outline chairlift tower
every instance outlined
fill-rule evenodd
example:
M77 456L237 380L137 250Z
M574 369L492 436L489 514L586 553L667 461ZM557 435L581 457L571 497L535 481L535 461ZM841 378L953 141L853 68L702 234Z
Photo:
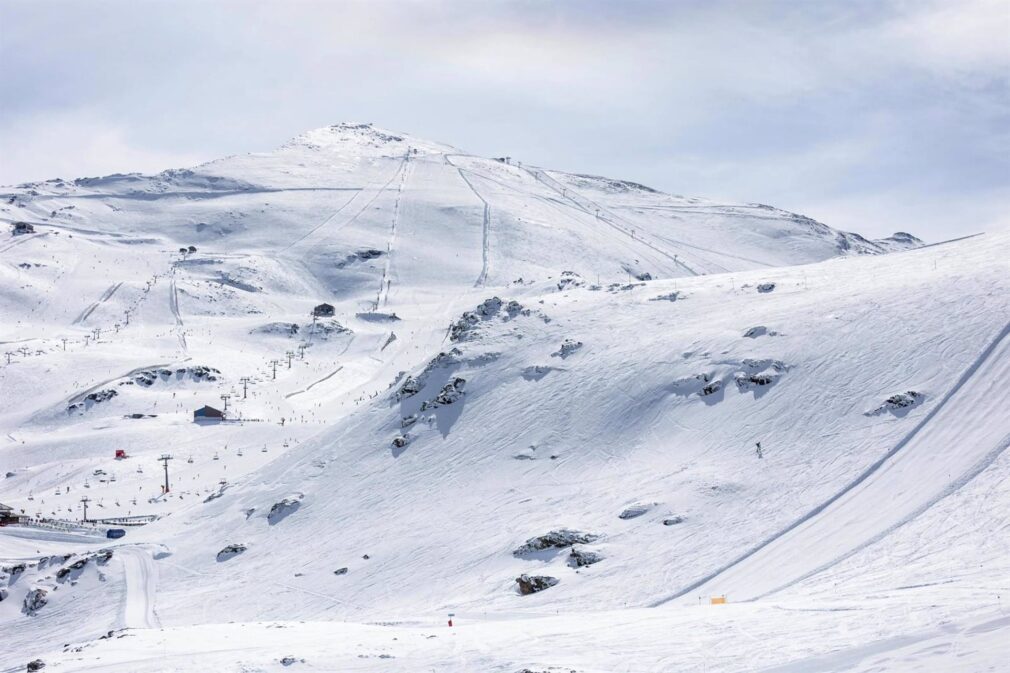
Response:
M168 454L162 454L158 460L162 462L164 467L164 492L166 495L169 491L169 484L168 461L174 458Z
M88 521L87 516L87 508L88 504L91 500L86 495L81 498L81 502L83 507L83 520L85 523Z
M247 399L247 391L248 385L251 381L249 377L241 377L240 382L243 386L243 399Z

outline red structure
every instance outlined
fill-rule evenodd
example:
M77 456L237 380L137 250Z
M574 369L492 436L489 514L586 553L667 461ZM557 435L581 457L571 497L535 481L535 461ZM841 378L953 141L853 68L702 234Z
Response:
M127 457L125 450L121 449L116 449L115 452L115 459L119 460L122 459L126 459Z

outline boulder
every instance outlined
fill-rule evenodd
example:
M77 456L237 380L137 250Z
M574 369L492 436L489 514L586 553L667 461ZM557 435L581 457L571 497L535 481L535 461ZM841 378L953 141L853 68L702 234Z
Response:
M762 293L768 293L772 292L776 288L776 284L772 282L765 282L757 285L757 292Z
M601 537L597 534L568 529L558 529L536 537L531 538L513 552L513 556L520 557L526 556L537 552L552 549L562 549L578 544L590 544Z
M521 595L527 595L539 592L545 590L558 584L560 579L550 576L539 576L541 575L532 576L523 574L515 580L518 585L518 590Z
M602 555L596 552L577 549L573 547L568 559L568 565L573 568L585 567L597 563L603 559Z
M240 543L234 543L226 546L221 550L218 553L216 557L218 562L226 561L242 553L247 550L247 546Z
M32 588L26 595L23 602L23 612L28 615L35 615L43 607L48 603L48 593L45 589L39 588Z

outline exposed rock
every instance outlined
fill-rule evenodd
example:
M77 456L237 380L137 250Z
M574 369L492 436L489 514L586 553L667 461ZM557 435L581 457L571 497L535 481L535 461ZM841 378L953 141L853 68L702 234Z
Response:
M588 544L598 540L600 535L571 529L558 529L536 537L531 538L513 552L513 556L520 557L526 556L536 552L555 548L560 549L572 546L576 544Z
M431 373L436 369L454 366L459 364L462 353L458 348L454 348L447 352L441 352L428 363L423 371L416 376L407 376L395 395L398 401L417 394L423 389Z
M337 568L334 572L335 575L344 575L348 573L348 568L346 567Z
M761 360L746 359L741 363L745 371L737 373L734 378L737 386L741 392L757 387L768 386L778 381L782 373L788 369L784 363L778 360L765 359Z
M626 508L619 514L619 518L626 520L636 518L645 514L654 506L654 503L637 503Z
M759 293L769 293L775 290L776 284L772 282L768 282L764 283L758 284L756 288Z
M903 413L920 404L924 401L925 395L912 389L903 393L899 393L889 396L880 406L875 409L865 413L866 416L874 416L879 415L885 412L898 413Z
M680 524L684 522L685 518L682 516L675 516L673 517L665 518L662 522L664 526L671 526Z
M26 595L23 602L23 612L28 615L35 615L43 607L48 603L48 593L45 589L39 588L32 588Z
M35 233L34 227L31 223L18 221L12 224L11 231L13 235L22 235Z
M541 575L532 576L523 574L515 580L518 584L518 590L521 595L527 595L539 592L545 590L558 584L560 579L550 576L539 576Z
M462 341L467 339L471 336L474 329L482 322L490 320L501 313L503 307L505 306L506 318L512 318L518 315L529 315L530 311L517 302L510 300L507 304L500 298L495 296L486 300L476 307L474 311L465 312L454 322L450 325L449 336L451 341Z
M722 389L722 383L719 379L711 382L706 385L698 392L699 396L708 396L716 393Z
M678 300L683 299L683 295L679 291L675 291L664 295L661 295L651 298L650 301L668 301L673 302Z
M26 670L30 673L34 672L39 671L47 666L44 661L40 659L37 659L30 662L26 665Z
M600 554L596 552L577 549L573 547L569 556L568 561L568 566L575 568L588 566L599 562L604 559Z
M573 271L566 271L561 272L561 276L557 284L558 290L565 290L571 288L579 287L585 284L585 282L579 274Z
M278 523L286 517L299 509L303 495L299 493L285 498L273 504L267 515L268 523L272 525Z
M237 543L226 545L217 555L217 561L222 562L231 559L247 550L247 546L245 544Z
M770 330L764 326L756 326L747 330L743 335L745 338L756 338L760 336L778 336L777 332Z
M560 357L563 359L567 358L575 352L583 347L583 342L570 339L565 339L562 343L558 351L551 353L552 357Z
M392 445L397 448L402 448L406 446L409 442L409 437L405 435L397 435L392 441Z
M334 265L338 268L343 268L351 264L377 259L385 254L385 252L377 249L369 248L360 250L348 255L341 261Z
M104 389L87 394L80 402L72 404L68 406L68 412L84 408L88 408L93 405L107 401L118 395L117 391L113 389Z

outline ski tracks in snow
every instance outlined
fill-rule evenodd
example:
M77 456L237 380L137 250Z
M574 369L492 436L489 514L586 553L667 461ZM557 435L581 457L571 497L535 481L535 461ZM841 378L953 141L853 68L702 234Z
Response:
M72 324L77 325L84 323L96 309L110 299L119 289L122 286L123 282L119 282L112 285L108 288L98 300L90 305L74 320Z
M562 184L548 175L542 170L536 170L523 166L522 168L536 180L568 201L581 211L606 224L629 237L634 241L643 245L673 262L693 276L702 275L680 260L677 255L672 254L638 235L613 220L620 219L611 211L597 203L583 196L579 195L583 200L599 212L594 213L570 194L578 194L575 190ZM610 218L606 217L600 214L609 214Z
M1003 383L1010 378L1010 324L1006 325L940 400L904 438L845 487L805 515L728 564L683 589L652 604L658 606L689 595L725 594L737 600L756 600L782 590L822 572L883 539L971 481L1010 447L1010 419L1004 412L1010 405L1010 394Z
M462 179L477 198L482 202L483 206L482 267L481 271L473 287L484 287L486 283L489 267L490 245L490 233L491 211L489 203L478 191L470 180L466 176L462 168L453 163L448 155L444 155L445 161L454 167L457 171Z
M114 554L119 557L123 564L126 589L120 619L121 628L160 628L160 622L154 610L157 585L157 569L150 552L145 548L124 546L114 548Z
M404 161L403 169L400 174L401 178L398 186L391 223L390 234L387 246L386 260L375 304L376 309L387 304L390 287L392 281L391 277L392 259L397 233L397 227L400 211L400 205L410 169L409 154L410 149Z

